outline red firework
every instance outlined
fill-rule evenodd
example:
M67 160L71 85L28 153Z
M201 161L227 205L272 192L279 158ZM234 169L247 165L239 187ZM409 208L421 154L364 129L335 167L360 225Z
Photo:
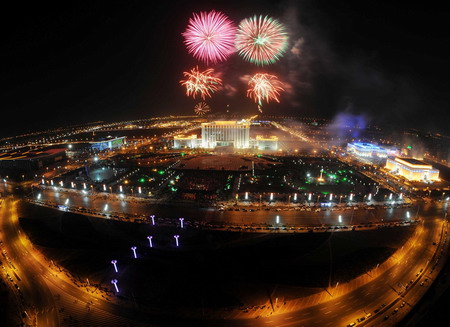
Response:
M181 80L180 84L186 87L186 92L187 96L191 96L195 99L198 94L203 100L208 96L209 97L213 96L211 94L218 90L220 85L222 85L222 81L215 73L213 69L208 69L202 72L199 71L198 67L196 67L187 72L182 73L186 78L185 80Z

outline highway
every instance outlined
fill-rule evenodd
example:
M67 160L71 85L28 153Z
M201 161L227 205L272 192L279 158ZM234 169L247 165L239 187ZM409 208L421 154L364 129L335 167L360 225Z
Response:
M368 274L366 280L371 280L350 291L352 282L347 285L340 285L333 287L328 295L314 295L321 298L321 303L315 305L312 299L293 300L277 304L273 310L269 302L264 309L253 309L234 314L233 319L220 322L220 326L275 326L279 327L296 326L346 326L360 318L371 314L370 318L357 325L378 326L395 326L411 307L424 293L431 282L436 276L436 269L433 269L434 256L436 251L440 251L439 246L446 238L448 246L448 233L444 233L442 240L440 236L443 228L447 229L447 222L437 218L427 218L417 230L415 236L386 263L391 267L387 267L383 273L377 275L376 269ZM425 278L429 279L421 286L420 284ZM380 310L376 316L374 310ZM432 242L439 242L435 247ZM398 306L397 313L392 313ZM403 300L406 304L401 307Z
M56 308L54 298L45 280L43 275L35 273L39 271L37 262L29 259L30 254L23 244L27 242L23 237L18 224L18 217L14 200L6 199L0 209L0 227L0 237L3 241L3 247L11 261L8 266L10 275L20 288L24 298L23 309L29 315L31 322L35 322L37 326L59 326Z

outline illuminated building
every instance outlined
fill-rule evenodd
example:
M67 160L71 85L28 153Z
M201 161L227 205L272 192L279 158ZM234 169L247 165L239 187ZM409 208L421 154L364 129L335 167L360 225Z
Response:
M260 150L271 150L276 151L278 148L278 137L276 136L272 136L266 137L261 135L257 135L256 138L256 147Z
M191 148L191 149L199 147L202 144L198 141L202 141L196 137L198 136L194 134L188 136L184 135L180 135L174 136L174 149Z
M91 144L91 148L94 150L102 151L107 149L111 149L120 148L125 142L126 136L121 136L123 137L111 138L104 140L89 142Z
M414 181L439 181L439 170L434 168L430 165L422 161L416 159L408 158L396 157L395 159L387 158L386 168L394 173L402 176L409 180Z
M368 143L354 142L352 143L348 143L347 146L347 151L361 157L376 157L385 158L389 155L386 149L374 144Z
M213 121L215 122L203 123L201 124L202 136L202 148L214 148L218 146L231 146L235 148L241 149L250 147L250 123L246 121Z

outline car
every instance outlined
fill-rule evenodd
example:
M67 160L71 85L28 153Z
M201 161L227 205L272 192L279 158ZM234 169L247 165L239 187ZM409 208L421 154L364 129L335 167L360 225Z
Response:
M404 307L406 303L403 301L400 306L402 309Z
M392 313L392 314L396 314L398 312L399 308L398 307L394 309Z
M356 320L359 322L361 322L365 320L367 318L363 317L361 317Z
M382 319L384 320L388 320L389 319L389 315L387 315Z
M354 322L353 322L349 324L348 323L347 327L353 327L357 324Z

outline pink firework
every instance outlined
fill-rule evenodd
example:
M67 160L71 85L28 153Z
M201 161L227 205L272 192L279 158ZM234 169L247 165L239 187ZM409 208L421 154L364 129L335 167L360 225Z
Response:
M186 31L182 34L185 39L185 43L189 52L196 58L207 63L215 63L226 60L235 50L234 43L236 31L236 26L224 13L213 11L207 12L200 12L200 14L193 14L193 17L189 19L189 23Z
M267 102L272 101L280 102L279 100L280 92L284 90L283 85L278 79L275 75L273 75L262 73L258 73L253 76L248 83L249 88L247 91L247 97L251 98L257 103L260 110L261 111L262 102L263 100Z
M191 96L195 99L198 94L203 100L207 97L211 97L213 92L217 91L222 84L222 80L215 74L213 69L208 69L202 72L199 71L198 67L194 67L190 72L185 72L183 73L186 78L185 80L180 81L180 84L186 87L186 92L187 96Z

